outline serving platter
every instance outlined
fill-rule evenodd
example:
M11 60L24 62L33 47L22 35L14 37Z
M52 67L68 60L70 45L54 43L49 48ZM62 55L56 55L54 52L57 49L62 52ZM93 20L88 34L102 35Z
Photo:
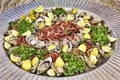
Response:
M119 39L120 35L119 36L120 32L120 14L114 11L108 7L98 4L91 2L87 0L39 0L41 1L33 2L19 6L0 14L0 52L1 50L0 57L0 80L119 80L120 78L120 57L120 49L119 45L120 43ZM74 76L68 77L50 77L33 74L32 74L21 69L12 63L7 56L5 51L3 47L3 42L4 34L7 30L8 24L10 21L13 21L18 18L22 15L28 13L28 11L32 8L37 8L40 4L46 8L57 7L61 7L69 9L74 8L78 8L76 9L86 11L98 16L104 20L110 27L113 33L113 36L118 38L114 51L112 55L107 62L102 65L99 67L89 72Z

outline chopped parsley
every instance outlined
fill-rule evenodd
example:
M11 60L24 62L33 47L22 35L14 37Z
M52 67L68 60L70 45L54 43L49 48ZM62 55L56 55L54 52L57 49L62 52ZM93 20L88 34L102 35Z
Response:
M57 8L55 9L51 12L54 12L52 13L58 16L62 14L63 15L64 15L68 12L64 11L66 10L62 8Z
M108 27L102 26L92 26L91 29L91 35L93 40L93 44L99 43L100 45L104 45L110 42L108 38L107 39Z

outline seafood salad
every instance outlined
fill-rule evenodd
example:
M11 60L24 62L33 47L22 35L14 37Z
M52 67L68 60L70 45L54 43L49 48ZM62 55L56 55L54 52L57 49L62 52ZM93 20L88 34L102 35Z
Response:
M70 9L72 10L67 10L63 8L58 7L50 9L45 9L40 5L39 7L35 9L31 9L28 14L24 15L23 15L18 19L9 23L9 26L7 31L4 35L4 41L3 45L5 49L8 56L13 63L24 70L34 74L50 76L54 77L61 76L72 76L83 73L87 72L96 68L100 65L104 63L111 55L114 49L114 43L116 42L117 38L112 36L112 32L110 29L102 19L94 17L93 15L87 12L83 11L79 11L75 8Z

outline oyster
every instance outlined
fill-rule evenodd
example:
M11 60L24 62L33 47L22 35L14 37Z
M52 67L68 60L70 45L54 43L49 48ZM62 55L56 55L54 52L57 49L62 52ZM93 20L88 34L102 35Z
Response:
M45 47L46 43L45 45L45 41L40 41L40 40L36 42L34 46L37 48L41 48Z
M72 44L69 40L65 39L64 39L61 44L62 48L62 51L65 52L70 52L72 49Z
M58 52L60 52L61 48L60 50L60 45L58 41L52 41L46 44L46 48L49 52L53 51Z
M41 61L37 68L37 74L41 74L48 70L51 65L52 61L52 59L53 58L49 57L43 61Z
M37 37L33 35L28 35L26 38L26 42L29 44L33 45L38 41L38 37Z

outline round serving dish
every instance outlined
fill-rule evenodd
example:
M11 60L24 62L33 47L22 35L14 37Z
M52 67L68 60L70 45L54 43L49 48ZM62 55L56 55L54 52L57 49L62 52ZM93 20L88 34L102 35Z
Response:
M120 58L120 51L119 46L120 42L119 40L120 34L119 36L120 26L120 14L114 11L108 7L97 4L86 0L41 0L37 2L33 2L16 7L1 14L0 15L0 52L1 50L0 57L0 79L3 80L119 80L120 78ZM9 22L14 20L18 18L22 15L27 13L31 8L37 8L40 4L46 8L56 7L71 8L75 7L76 8L79 10L83 10L94 14L98 16L104 20L110 27L113 33L113 36L118 38L114 51L112 55L109 59L109 60L99 67L93 70L86 73L80 74L75 76L67 77L50 77L33 74L32 74L21 69L12 63L7 56L7 55L3 47L3 42L4 34L7 30L8 24Z

